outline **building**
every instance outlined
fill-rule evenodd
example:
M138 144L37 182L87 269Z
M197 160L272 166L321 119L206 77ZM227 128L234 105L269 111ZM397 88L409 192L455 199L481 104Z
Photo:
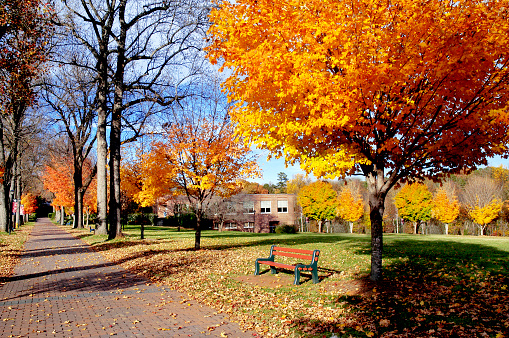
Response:
M224 231L238 231L264 233L273 233L278 225L296 225L301 215L296 204L296 195L288 194L238 194L226 199L215 198L209 205L207 212L207 217L214 220L214 229ZM181 210L186 203L184 198L176 198L156 205L158 217L172 216L176 213L172 210Z

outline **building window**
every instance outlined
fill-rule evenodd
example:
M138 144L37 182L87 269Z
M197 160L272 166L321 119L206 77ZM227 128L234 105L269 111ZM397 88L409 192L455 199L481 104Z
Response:
M225 225L225 229L229 230L236 229L237 229L237 224L233 222L226 222Z
M243 202L244 213L253 214L254 212L254 202L252 201L248 201L250 202Z
M261 213L271 213L271 201L261 201L260 203L261 209Z
M286 200L279 200L277 201L278 207L278 213L288 213L288 201Z
M253 229L254 227L254 222L245 222L244 225L244 229Z

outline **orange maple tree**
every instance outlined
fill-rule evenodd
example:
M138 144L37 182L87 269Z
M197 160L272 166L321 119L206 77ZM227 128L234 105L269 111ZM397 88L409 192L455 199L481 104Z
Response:
M338 196L338 203L337 212L338 216L345 220L345 221L349 222L349 227L350 233L353 233L353 222L357 221L363 216L364 212L364 204L362 199L358 193L353 193L349 186L343 187Z
M37 205L37 201L36 196L35 196L29 192L23 196L22 195L21 203L24 207L24 210L25 214L30 214L35 213L38 207Z
M53 157L49 165L45 167L42 179L45 188L55 195L54 199L52 201L52 205L58 209L62 207L68 208L72 211L75 206L75 204L74 171L73 160L71 156L65 156L61 158ZM97 180L93 179L87 189L83 196L83 205L88 213L96 211ZM89 175L93 169L90 161L85 161L83 168L83 173ZM83 227L81 223L78 227Z
M51 164L46 166L43 173L42 178L44 185L44 187L55 195L54 199L52 201L52 205L55 207L70 207L74 206L74 196L72 163L70 157L67 157L62 159L58 159L54 157L51 162Z
M371 279L380 280L382 275L383 229L382 224L386 194L396 183L411 177L437 176L486 163L486 157L507 153L509 114L507 103L509 96L509 10L506 0L483 1L477 0L440 1L430 0L424 3L407 0L385 1L361 0L346 1L296 0L240 0L221 3L211 14L209 58L229 71L224 87L236 104L231 113L240 133L259 147L269 149L276 156L284 156L289 163L300 162L303 168L319 177L336 177L359 172L365 176L368 187L371 224Z
M242 187L240 179L254 176L258 174L258 168L249 148L239 139L235 137L233 126L227 121L223 119L219 121L204 118L192 120L188 118L179 123L174 123L167 128L164 140L153 141L151 151L143 157L143 163L141 175L143 185L141 191L137 195L135 200L143 206L152 205L159 198L171 195L182 195L186 196L196 215L197 223L195 242L195 248L200 249L201 229L201 220L213 196L227 197L239 191Z

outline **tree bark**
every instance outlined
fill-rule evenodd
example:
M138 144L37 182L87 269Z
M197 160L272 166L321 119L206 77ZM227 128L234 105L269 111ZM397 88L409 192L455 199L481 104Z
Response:
M125 45L127 33L127 28L125 18L126 1L121 1L119 5L118 15L120 26L120 32L117 42L117 61L114 79L114 102L112 116L110 135L110 224L109 239L122 236L121 228L120 177L120 167L121 155L120 151L121 145L121 131L122 126L121 121L123 109L125 56Z
M201 231L202 215L201 211L197 211L199 212L196 212L196 222L195 243L195 249L198 250L201 248Z
M383 277L382 272L383 242L383 218L385 199L387 192L390 188L390 184L386 184L384 181L384 172L383 165L370 165L363 168L366 178L370 211L371 229L371 272L370 279L374 281L381 281Z

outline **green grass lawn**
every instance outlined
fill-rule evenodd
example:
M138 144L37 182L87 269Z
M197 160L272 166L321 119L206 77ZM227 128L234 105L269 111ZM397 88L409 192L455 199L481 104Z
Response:
M443 337L457 336L473 337L477 336L506 337L509 330L509 292L508 288L509 254L509 239L488 237L430 236L398 234L384 235L384 281L376 284L369 281L370 259L370 237L366 235L348 234L255 234L251 233L204 231L202 237L202 250L194 251L194 231L152 227L145 227L145 240L140 240L140 226L127 226L124 231L127 237L107 242L105 237L82 231L73 231L110 259L157 282L167 284L197 300L228 314L245 328L255 330L265 336L326 337L373 337L393 336L416 337L430 336ZM300 248L321 250L319 265L320 284L313 284L309 276L304 275L299 286L293 286L293 272L282 272L277 275L266 273L253 277L255 258L267 257L272 244Z

